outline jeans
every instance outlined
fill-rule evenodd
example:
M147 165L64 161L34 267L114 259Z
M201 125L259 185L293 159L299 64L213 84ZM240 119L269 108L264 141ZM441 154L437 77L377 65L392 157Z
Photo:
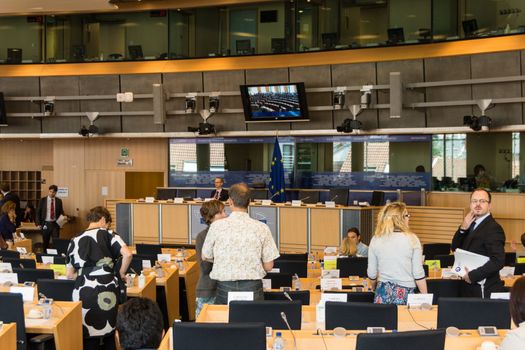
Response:
M228 298L228 292L233 291L254 292L254 300L264 300L264 297L262 285L262 280L242 280L238 281L217 281L217 288L215 304L227 304Z

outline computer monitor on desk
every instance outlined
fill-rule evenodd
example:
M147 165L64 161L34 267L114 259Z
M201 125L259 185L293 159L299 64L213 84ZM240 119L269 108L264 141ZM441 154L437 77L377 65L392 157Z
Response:
M5 62L12 64L18 64L22 63L22 49L18 48L8 48L7 51L7 61Z
M129 44L128 49L130 56L131 59L135 60L144 58L144 56L141 45L130 45Z

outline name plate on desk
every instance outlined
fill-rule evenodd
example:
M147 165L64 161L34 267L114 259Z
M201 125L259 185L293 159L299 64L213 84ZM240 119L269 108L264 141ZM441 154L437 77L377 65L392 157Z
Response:
M268 290L272 289L272 286L271 279L262 279L263 290Z
M330 208L335 208L336 206L336 205L335 201L325 201L325 207Z
M342 280L338 278L324 278L320 280L321 284L321 290L342 290Z
M321 302L325 302L329 301L336 302L347 302L348 300L348 294L346 293L322 293L321 296Z
M340 270L338 269L327 270L323 269L321 272L321 278L333 278L337 279L340 278Z
M19 253L24 254L28 253L27 252L26 248L22 247L16 247L16 249Z
M302 201L300 200L292 200L291 205L295 207L300 207L302 203Z
M1 273L12 273L12 267L11 263L0 263L0 269Z
M407 305L410 306L420 306L424 304L432 305L433 298L433 294L431 293L427 293L429 294L409 294L407 300Z
M178 197L176 198L174 198L174 203L177 204L183 204L184 202L184 198Z
M171 260L171 254L157 254L157 261L162 262L170 262Z
M515 268L516 267L510 266L504 266L499 272L500 276L504 278L510 276L514 276Z
M147 268L151 268L152 267L151 265L151 261L149 260L142 260L142 267L143 269Z
M272 201L268 199L264 200L262 200L261 205L268 206L270 206L272 203Z
M457 280L458 276L452 269L448 268L443 268L445 269L441 269L441 277L444 278L452 279L456 278Z
M228 302L227 300L228 306L231 301L253 301L254 299L254 293L252 292L228 292Z
M145 197L145 203L154 203L155 199L154 197Z
M18 284L18 275L15 273L0 273L0 285L5 283L8 282L9 282L15 285Z
M495 292L491 293L491 299L497 299L510 300L510 292Z
M58 255L58 253L57 249L47 249L46 252L47 254L52 255Z
M34 299L34 294L35 288L33 287L18 287L14 286L16 287L11 287L9 292L11 293L15 293L22 294L23 300L25 302L32 302Z
M42 263L45 264L53 264L54 262L54 257L52 256L44 256L40 257L42 258Z

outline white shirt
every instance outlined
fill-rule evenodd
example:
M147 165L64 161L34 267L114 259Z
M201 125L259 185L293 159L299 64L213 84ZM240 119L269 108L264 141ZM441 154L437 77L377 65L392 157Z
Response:
M490 215L490 212L489 212L483 216L479 217L475 220L475 223L474 230L478 227L480 223Z
M521 350L525 349L525 322L520 322L519 327L508 332L500 345L499 350Z
M209 261L213 260L213 267L210 275L211 279L222 281L257 280L263 278L266 274L262 264L270 262L279 257L279 253L268 226L260 221L250 218L248 213L235 211L227 218L216 221L211 224L202 249L202 258Z
M48 195L47 199L46 214L45 222L46 221L52 221L56 221L57 217L56 202L55 198L50 198ZM55 209L55 218L52 220L51 219L50 208L51 210L51 203L52 199L54 201Z

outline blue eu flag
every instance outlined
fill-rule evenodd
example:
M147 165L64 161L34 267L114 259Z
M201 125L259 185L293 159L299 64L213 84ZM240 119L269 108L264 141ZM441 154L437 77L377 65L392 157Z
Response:
M285 175L284 168L281 151L279 145L277 137L274 144L274 148L271 165L271 178L269 184L269 190L272 195L271 199L275 202L286 202L285 189Z

